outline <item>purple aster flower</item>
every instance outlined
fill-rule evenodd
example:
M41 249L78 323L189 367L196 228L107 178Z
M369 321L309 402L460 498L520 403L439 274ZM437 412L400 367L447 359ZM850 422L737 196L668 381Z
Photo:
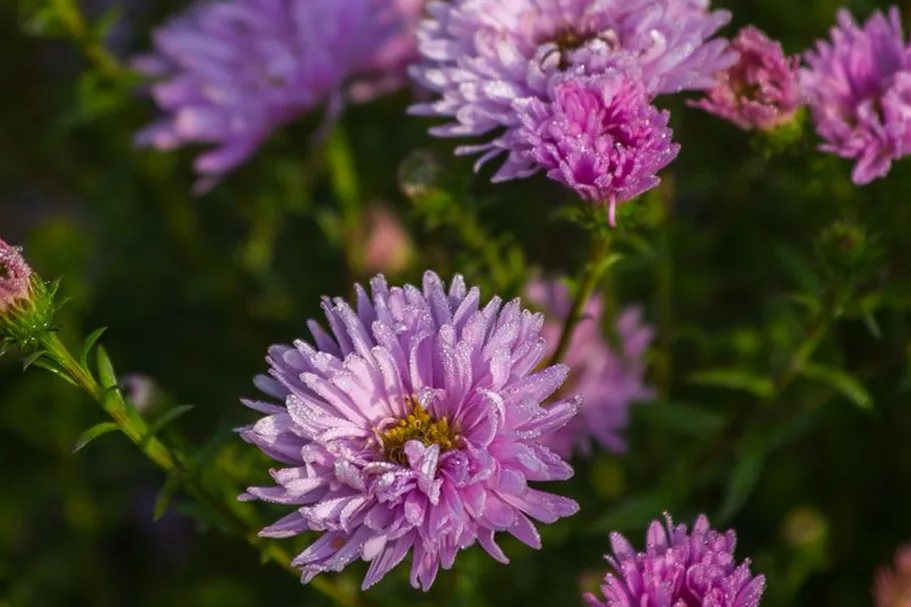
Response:
M519 150L528 147L523 155L547 171L548 176L572 189L584 200L608 205L611 225L615 225L617 204L627 201L654 187L660 182L657 173L671 162L679 151L679 146L671 141L672 131L668 128L669 112L660 111L650 104L644 85L621 70L612 68L597 76L568 73L552 78L549 89L550 103L531 96L519 104L523 129L518 130Z
M911 545L906 545L896 553L894 569L883 568L876 574L874 593L876 607L908 607L911 603Z
M367 98L371 90L389 89L388 73L374 73L378 70L392 69L402 54L396 49L404 27L390 0L336 0L330 3L311 0L229 0L222 2L201 2L154 32L155 53L136 58L136 69L158 80L151 88L151 94L166 116L138 133L135 143L167 151L188 143L211 144L215 147L197 158L194 167L202 176L195 189L205 191L226 174L247 160L275 129L325 104L328 123L340 113L347 82L355 78L366 78L358 91L359 98Z
M481 308L478 288L468 289L461 275L454 278L447 293L438 275L426 272L422 289L411 286L389 288L381 275L372 280L372 297L358 286L355 308L339 298L322 302L332 334L310 321L315 346L299 340L292 346L272 346L268 359L271 377L258 377L257 387L285 404L245 402L267 416L240 431L243 438L286 466L271 472L276 486L250 488L243 497L293 505L296 510L261 532L264 537L287 537L311 530L323 534L294 560L305 582L324 571L338 571L358 557L371 563L362 587L372 586L412 551L411 584L428 590L440 566L449 569L459 551L477 542L496 560L508 562L493 536L504 531L533 547L540 548L540 538L531 518L548 524L578 511L575 501L530 487L527 483L570 479L573 469L543 444L549 434L566 424L578 410L580 398L560 399L545 408L541 404L560 387L569 370L561 364L535 372L548 347L540 333L544 317L522 309L518 300L504 304L497 296Z
M625 308L616 321L616 332L623 349L622 355L612 351L602 335L603 302L600 296L593 296L586 305L584 317L575 328L564 361L572 369L565 388L582 396L583 400L579 415L562 428L547 436L546 445L566 459L576 449L585 456L591 453L593 440L609 451L621 453L627 449L622 433L628 423L628 408L634 402L651 398L654 392L643 383L645 366L642 358L653 337L653 330L642 322L641 310L634 307ZM536 279L524 289L528 300L544 308L546 316L542 334L549 344L556 346L572 304L568 287L559 281L544 282Z
M611 533L611 543L614 556L605 556L617 574L608 574L601 589L607 602L600 602L592 593L582 597L593 607L757 607L765 588L765 577L750 574L749 559L738 565L734 558L736 535L732 529L722 534L710 528L709 520L703 515L699 516L690 534L685 525L674 526L670 516L666 514L666 528L658 521L653 521L648 530L645 552L637 553L629 542L617 532Z
M786 57L779 42L771 40L760 30L750 25L740 30L731 46L739 53L739 60L720 77L720 83L708 92L708 97L689 104L708 111L732 122L744 130L769 130L792 120L802 101L799 89L797 74L800 61L799 57Z
M849 12L843 9L838 12L838 26L832 29L831 42L819 41L815 51L809 51L805 58L809 68L801 70L800 79L819 134L824 141L820 149L843 157L857 160L852 175L854 183L861 185L888 174L892 161L911 153L911 52L904 41L898 7L892 7L887 18L880 12L875 13L861 28L855 22Z
M33 272L18 249L0 239L0 317L4 316L9 311L32 299Z
M454 118L454 122L430 129L432 134L445 137L483 136L503 128L503 132L485 143L457 148L456 154L483 153L477 167L506 151L508 157L492 179L499 181L530 176L542 168L521 144L524 124L521 111L533 98L545 104L553 102L554 78L564 72L581 72L593 77L619 65L628 66L645 85L648 96L714 86L715 74L727 68L737 59L725 40L708 40L730 17L725 11L708 12L708 0L458 0L429 3L427 10L431 18L423 22L418 31L419 47L424 61L411 71L421 85L441 95L440 100L411 107L413 114Z

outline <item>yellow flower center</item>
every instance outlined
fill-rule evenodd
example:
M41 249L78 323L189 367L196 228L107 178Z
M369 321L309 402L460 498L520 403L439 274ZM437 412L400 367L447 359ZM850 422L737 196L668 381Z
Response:
M380 433L384 454L389 461L400 465L407 466L408 462L404 449L405 445L408 441L416 440L427 446L435 444L439 445L441 453L458 447L461 442L461 438L445 416L438 420L433 417L412 397L406 397L405 401L411 411L406 418L400 420L386 431Z

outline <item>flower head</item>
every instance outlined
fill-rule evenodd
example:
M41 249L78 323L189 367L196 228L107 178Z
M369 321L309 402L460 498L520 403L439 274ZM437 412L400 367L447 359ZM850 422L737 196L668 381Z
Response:
M622 434L628 423L628 409L632 403L652 397L653 391L643 384L644 367L643 356L653 337L653 330L642 322L641 309L630 307L623 310L616 322L616 332L622 347L622 353L615 353L606 342L602 333L603 302L599 296L594 296L585 306L584 317L575 328L564 360L572 371L564 389L570 389L584 398L578 415L565 426L549 435L546 444L554 451L567 459L575 449L586 455L591 453L593 440L611 452L621 453L627 449ZM542 334L549 344L556 345L572 304L568 288L559 281L546 282L537 280L527 286L525 292L528 300L544 308L546 316Z
M32 293L32 282L33 272L18 249L0 239L0 315L4 315L12 308L31 299Z
M404 34L399 14L386 4L393 0L335 0L329 3L310 0L228 0L224 2L201 2L154 32L155 52L136 59L136 69L156 79L150 92L166 116L136 134L136 144L168 150L190 143L215 145L213 149L196 158L195 170L204 177L196 185L200 192L247 160L275 129L325 104L329 121L340 112L347 83L358 76L379 84L391 75L383 70L403 70L403 66L394 67L401 53L393 48ZM359 97L369 97L366 88Z
M899 10L893 6L887 18L878 11L860 28L844 8L838 12L838 25L831 30L831 42L819 41L816 50L806 53L807 69L801 70L800 79L819 135L824 141L820 149L857 161L852 174L855 184L865 184L888 173L893 161L911 152L911 52L903 38Z
M49 289L33 271L24 258L18 248L12 246L0 239L0 345L4 342L14 342L25 346L30 345L44 332L50 329L55 308L54 303L55 289Z
M605 557L617 574L608 574L601 589L607 602L602 602L590 593L583 598L593 607L757 607L765 588L764 576L753 576L749 570L749 559L738 565L734 558L736 536L733 530L721 533L711 529L708 519L702 514L689 533L685 525L674 526L669 515L665 515L666 527L654 520L648 529L645 551L637 553L628 541L616 532L610 536L614 555Z
M519 113L523 127L518 132L521 149L528 146L525 155L547 171L548 176L574 190L581 198L592 202L608 204L611 224L615 224L616 206L654 187L661 181L656 174L676 157L680 147L671 141L672 131L668 127L669 113L651 106L643 84L618 69L611 69L598 76L577 75L568 73L553 79L550 86L551 102L544 102L537 98L529 98Z
M876 602L876 607L908 607L911 603L911 544L903 547L896 553L894 569L883 568L877 574L875 579L874 594Z
M792 120L802 101L798 85L797 72L800 61L798 57L786 57L779 42L771 40L761 31L754 27L748 26L740 30L732 45L739 54L739 60L723 74L718 85L708 92L708 97L690 104L729 120L744 130L769 130Z
M562 364L535 372L548 347L540 334L542 316L522 309L518 300L505 304L496 296L482 308L478 288L468 289L460 275L454 278L447 293L438 275L427 271L422 287L390 288L381 275L372 280L372 296L358 286L355 308L339 298L322 302L331 333L310 321L314 345L299 340L292 346L274 346L269 350L270 377L257 378L258 387L284 404L246 402L267 416L241 431L242 437L285 465L272 473L276 486L250 488L245 496L294 506L293 512L261 532L266 537L289 537L308 530L324 533L294 560L306 583L320 572L341 570L357 557L371 563L363 585L369 588L412 552L411 583L429 589L440 566L448 570L460 550L477 542L496 560L508 562L493 536L503 530L536 549L541 540L531 518L548 524L578 511L575 501L529 487L528 482L566 480L573 469L543 444L547 436L567 423L578 410L578 398L560 399L545 408L541 404L559 388L569 371Z
M552 79L566 72L578 72L595 77L620 64L630 67L644 84L648 96L714 86L714 76L736 60L725 40L708 40L730 17L725 11L708 12L708 0L514 0L454 0L450 2L431 2L427 9L431 17L419 26L419 46L424 62L411 70L418 83L442 96L439 100L413 106L413 114L452 117L454 122L431 129L431 134L447 137L482 136L503 128L502 134L478 145L458 147L457 154L483 153L478 166L506 151L507 159L494 176L495 181L526 177L542 168L520 143L523 124L520 110L533 98L545 104L554 102Z

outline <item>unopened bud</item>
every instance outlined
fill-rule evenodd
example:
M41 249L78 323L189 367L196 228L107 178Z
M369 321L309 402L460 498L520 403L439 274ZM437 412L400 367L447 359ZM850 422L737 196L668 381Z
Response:
M53 294L33 271L17 248L0 239L0 340L26 346L30 345L40 334L50 329L53 315Z

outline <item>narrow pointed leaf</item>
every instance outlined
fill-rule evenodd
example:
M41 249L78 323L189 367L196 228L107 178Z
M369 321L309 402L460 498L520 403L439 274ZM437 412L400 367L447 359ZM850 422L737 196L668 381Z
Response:
M113 365L104 347L100 345L97 349L97 363L99 379L102 389L106 390L117 387L118 385Z
M751 393L760 398L769 398L773 395L774 387L772 380L766 376L760 375L744 369L710 369L694 373L688 377L688 382L708 386L746 391Z
M871 395L859 380L843 370L818 364L806 364L801 370L802 375L809 379L815 380L828 385L848 398L858 408L868 411L872 409L873 400Z
M71 377L69 373L59 367L55 362L48 359L40 358L35 360L30 364L48 371L56 375L71 384L78 387L78 383Z
M97 438L103 435L120 430L119 426L113 422L103 422L91 427L82 433L74 446L73 453L77 453L92 441Z
M162 518L172 503L173 499L180 487L180 479L175 476L170 476L165 483L157 496L153 513L153 521L156 522Z
M149 426L147 434L143 437L143 444L158 434L162 429L175 420L193 409L194 405L183 405L174 408L168 411Z
M89 336L87 336L83 344L82 351L80 357L80 361L83 367L88 367L88 357L92 349L106 330L106 327L102 327L92 332Z

